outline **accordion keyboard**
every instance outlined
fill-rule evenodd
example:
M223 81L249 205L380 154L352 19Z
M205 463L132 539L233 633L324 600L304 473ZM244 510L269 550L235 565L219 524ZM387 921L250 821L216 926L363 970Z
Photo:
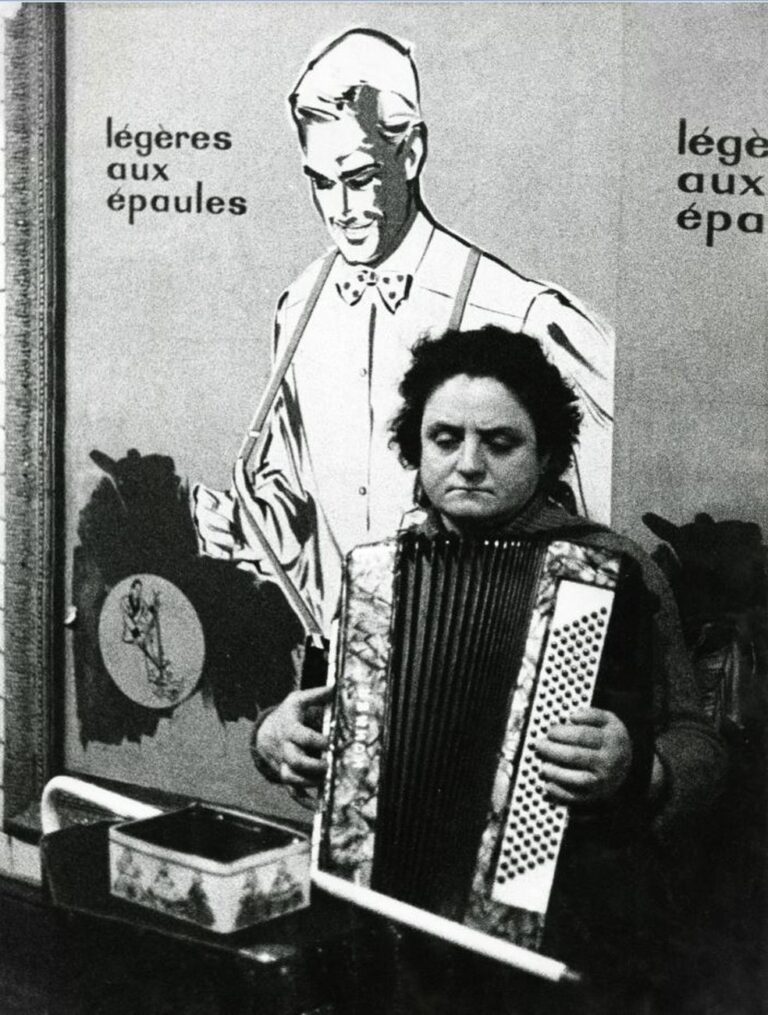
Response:
M536 752L536 743L545 737L550 726L566 721L573 710L591 703L598 672L614 595L613 590L566 580L560 582L552 622L544 650L539 678L523 743L518 773L511 799L491 896L494 901L532 912L546 913L558 855L568 819L568 808L548 800L546 786L540 775L541 762Z

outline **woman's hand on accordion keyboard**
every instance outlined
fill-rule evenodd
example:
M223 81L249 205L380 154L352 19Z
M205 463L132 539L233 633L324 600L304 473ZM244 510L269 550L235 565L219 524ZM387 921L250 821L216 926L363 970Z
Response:
M550 795L556 801L567 804L586 803L608 800L620 789L626 778L632 762L632 745L627 729L614 713L596 708L581 708L572 712L568 722L550 727L546 737L537 744L537 751L543 763L541 770L542 778L548 782Z
M326 762L323 756L329 741L320 731L323 707L331 701L333 694L333 685L305 690L294 691L265 719L258 731L256 746L259 753L279 776L282 782L291 787L315 787L322 781L326 768Z

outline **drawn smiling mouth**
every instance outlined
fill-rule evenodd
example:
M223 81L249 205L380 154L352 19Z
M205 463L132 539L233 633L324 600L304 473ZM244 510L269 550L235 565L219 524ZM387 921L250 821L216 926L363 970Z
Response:
M370 228L370 224L365 225L359 225L338 227L342 230L340 231L348 238L353 239L363 236Z

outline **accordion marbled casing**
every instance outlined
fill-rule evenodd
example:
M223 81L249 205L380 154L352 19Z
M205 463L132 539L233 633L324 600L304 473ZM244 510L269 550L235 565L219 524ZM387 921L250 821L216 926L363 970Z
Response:
M619 603L618 590L630 588L623 556L570 542L503 537L471 541L406 532L394 539L358 547L348 555L345 565L329 770L315 832L315 881L375 910L383 897L392 901L385 914L418 925L503 959L505 950L482 941L486 936L512 945L507 961L515 962L520 948L540 948L561 845L568 822L568 809L547 799L534 746L552 724L564 720L575 707L592 703L607 669L609 682L629 681L629 696L619 687L619 699L637 699L636 686L644 677L642 618L630 617L637 602ZM634 788L644 794L650 767L650 688L641 689L635 715L620 716L630 728L639 715Z

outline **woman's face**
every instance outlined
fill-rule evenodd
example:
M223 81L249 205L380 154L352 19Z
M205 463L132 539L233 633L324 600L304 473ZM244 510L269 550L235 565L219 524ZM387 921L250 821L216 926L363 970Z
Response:
M449 530L464 532L497 528L518 513L535 492L548 458L539 456L533 421L518 399L502 382L490 377L472 377L461 374L448 379L432 393L425 405L421 426L420 480L425 493L431 503L441 514Z

